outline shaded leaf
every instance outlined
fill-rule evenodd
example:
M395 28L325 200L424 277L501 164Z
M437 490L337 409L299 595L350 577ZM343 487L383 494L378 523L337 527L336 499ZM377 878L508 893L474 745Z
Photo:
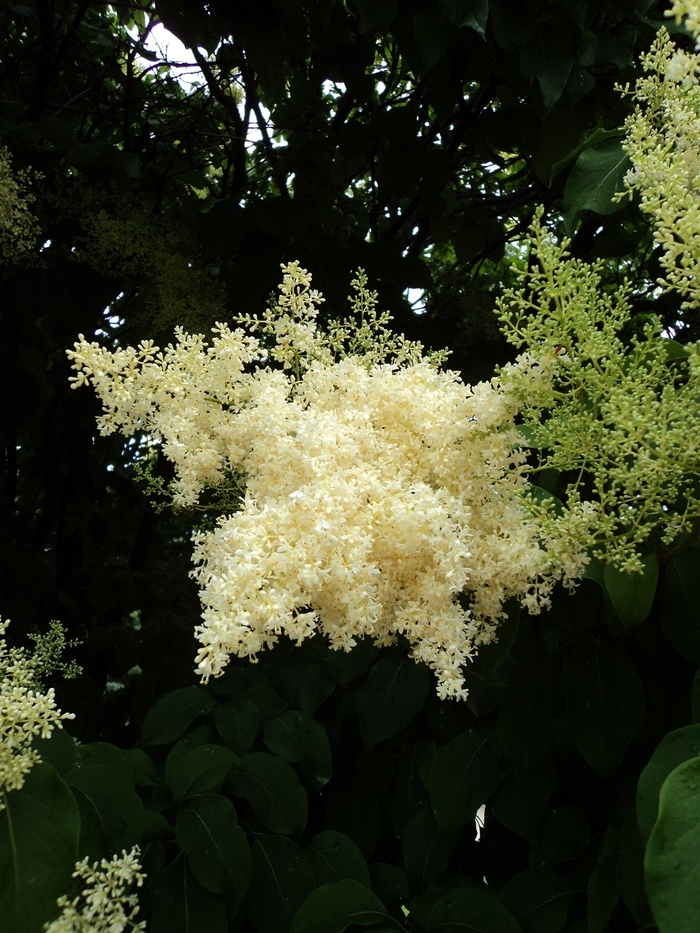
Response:
M499 758L498 748L492 736L485 736L474 733L465 733L436 752L432 761L429 780L430 801L439 827L446 833L454 833L464 828L475 816L478 809L497 788L500 777L498 764Z
M287 933L297 912L315 886L313 872L306 856L296 844L283 836L259 836L252 846L252 875L248 898L248 912L258 933Z
M642 573L626 573L609 564L604 566L604 583L619 619L627 629L644 622L650 612L656 590L659 572L658 559L653 555L647 555L642 558L643 569Z
M255 752L243 755L237 768L232 770L229 779L235 795L247 799L266 827L272 832L287 834L301 833L305 827L308 813L307 796L295 772L287 762L277 756Z
M149 711L144 722L143 733L144 744L159 745L174 741L184 733L196 717L207 714L214 706L214 700L198 687L187 687L170 693L161 698Z
M293 933L342 933L349 925L371 926L383 920L391 920L381 902L370 888L353 879L346 879L335 883L325 885L312 892L296 914L291 929Z
M521 926L523 933L560 933L566 922L568 907L574 893L570 884L560 877L552 873L536 871L530 871L517 874L511 877L499 894L499 900L510 910Z
M149 933L229 933L226 917L226 900L223 895L215 894L203 887L197 880L184 859L177 863L164 868L154 877L149 890L149 900L151 911Z
M237 756L244 755L249 751L256 737L260 715L257 706L250 700L239 701L233 700L216 709L215 716L215 723L218 731Z
M686 726L669 733L661 740L639 778L637 786L636 807L637 823L642 844L645 846L658 815L659 797L662 786L669 774L683 762L700 755L700 724Z
M208 793L219 789L228 771L237 760L235 755L228 749L218 745L204 744L195 748L180 758L173 767L170 782L175 802L179 802L203 793Z
M371 668L366 683L358 690L357 697L360 731L365 744L369 751L380 741L394 736L404 729L418 713L424 704L430 688L430 678L427 667L406 657L393 656L379 661Z
M427 807L411 820L404 829L401 840L401 847L404 867L407 875L422 889L436 881L447 867L449 859L449 841L439 828L431 809Z
M347 878L355 880L366 886L370 886L370 874L364 857L353 841L343 834L332 830L326 830L314 836L305 851L313 872L317 887L339 881Z
M331 748L326 731L307 714L301 711L288 711L267 723L264 733L264 742L270 751L290 762L300 763L301 773L308 786L318 790L329 781L332 773L331 762Z
M475 888L458 888L441 897L434 905L430 911L425 925L427 933L522 933L522 929L510 911L494 897L486 892Z

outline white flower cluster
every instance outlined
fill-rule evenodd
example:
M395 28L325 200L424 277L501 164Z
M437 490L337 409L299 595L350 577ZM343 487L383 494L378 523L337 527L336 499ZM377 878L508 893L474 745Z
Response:
M63 713L56 708L54 689L43 692L37 676L44 667L44 659L40 653L34 658L21 648L9 648L3 636L10 622L0 622L0 810L5 808L1 794L22 788L26 776L33 766L41 760L38 752L31 747L34 737L49 738L54 728L62 728L61 720L74 718L73 714Z
M495 380L472 387L402 345L403 364L369 362L363 352L345 355L317 329L318 294L310 290L310 276L295 263L285 266L279 307L265 318L261 339L220 324L209 347L201 337L178 333L176 345L161 351L149 344L112 352L82 338L69 354L78 373L72 384L92 383L104 405L100 431L145 432L158 441L176 469L175 498L182 505L195 505L205 488L236 480L243 492L238 511L220 517L216 530L195 534L195 559L204 612L196 634L202 645L196 660L203 680L221 674L230 655L253 657L284 634L298 642L320 630L335 648L349 650L363 635L387 645L403 634L412 645L412 655L434 668L440 696L465 696L462 668L479 645L492 641L507 598L516 597L534 611L545 601L557 576L571 582L586 561L577 545L551 559L522 503L524 454L514 422L515 404ZM525 360L517 364L537 380L538 366Z
M640 192L642 209L655 219L655 241L664 250L660 261L667 275L658 284L677 290L685 299L684 308L698 307L700 300L700 51L689 53L676 47L665 28L660 30L650 50L641 60L646 73L632 90L637 106L626 122L625 148L634 164L626 179L627 188ZM696 37L696 46L700 50L700 2L696 0L677 0L668 14L678 21L686 15L686 28Z
M134 885L141 887L145 879L139 860L140 850L136 845L128 855L125 850L110 861L103 859L101 864L95 863L90 866L88 857L77 863L73 875L82 890L73 899L63 896L58 899L57 905L62 911L61 915L51 923L43 925L46 933L140 933L146 929L145 921L137 923L135 919L139 910L137 895L127 893Z

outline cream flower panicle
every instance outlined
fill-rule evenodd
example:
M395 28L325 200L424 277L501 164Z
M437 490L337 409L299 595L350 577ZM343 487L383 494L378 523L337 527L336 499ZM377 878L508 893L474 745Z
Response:
M124 850L121 855L115 855L110 861L104 859L91 865L87 857L76 864L73 876L79 889L76 897L61 896L56 905L61 911L60 916L52 922L44 925L44 933L143 933L147 927L145 921L137 922L136 918L139 911L138 896L130 891L135 886L141 888L146 876L141 870L139 846L134 846L129 854Z
M248 330L218 325L211 342L178 331L175 344L162 351L148 344L112 352L82 338L68 354L77 373L72 385L93 384L104 405L100 431L146 432L175 465L174 498L179 505L195 506L205 490L235 482L242 491L237 510L221 515L215 529L195 534L194 557L204 611L196 633L201 645L196 661L203 680L221 674L231 654L252 659L284 634L298 643L320 631L334 648L348 650L363 636L388 645L402 634L412 646L412 655L436 671L440 696L465 696L463 667L480 646L494 639L506 600L514 596L535 611L545 602L557 577L571 582L587 561L583 549L572 543L566 561L552 562L523 504L525 454L514 421L517 403L494 381L470 387L423 356L420 347L394 335L386 326L388 318L374 314L374 299L361 274L355 282L359 312L355 331L347 324L332 326L330 338L319 329L317 316L322 297L310 289L310 275L295 263L284 266L280 302L263 317L239 317ZM537 366L527 361L523 366L536 376Z
M63 713L56 707L54 689L43 691L39 677L47 669L47 660L42 649L41 638L37 639L38 651L32 656L21 648L9 648L4 638L9 622L0 622L0 809L4 809L3 793L21 789L27 775L33 766L41 760L39 753L31 747L35 737L48 739L55 728L62 728L62 720L75 718L73 714ZM49 640L57 635L55 624L49 636Z

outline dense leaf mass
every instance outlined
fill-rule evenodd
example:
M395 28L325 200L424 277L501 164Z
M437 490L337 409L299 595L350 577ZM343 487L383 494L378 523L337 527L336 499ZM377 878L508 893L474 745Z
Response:
M666 372L677 389L698 332L695 271L672 236L675 221L692 224L694 205L615 196L627 181L648 187L660 141L675 193L688 190L697 95L692 45L700 11L694 0L674 4L677 20L652 0L371 0L119 0L12 0L0 6L0 367L5 402L0 413L0 613L11 621L5 658L30 658L31 640L60 619L82 675L66 681L66 667L41 668L41 695L76 718L36 738L23 787L5 787L0 822L0 915L16 933L79 929L112 913L123 930L145 922L148 933L300 933L358 928L431 933L470 925L483 933L695 933L697 922L699 696L698 530L691 517L671 542L660 534L635 539L643 577L592 559L573 596L560 588L538 618L506 601L498 635L465 670L468 702L437 698L430 670L408 659L408 641L382 647L363 637L345 654L318 637L229 663L221 677L201 687L192 664L201 609L190 569L192 529L211 534L224 503L213 488L171 510L172 465L144 436L99 435L91 393L69 391L67 351L80 333L115 354L150 340L167 347L176 325L197 334L260 312L277 283L280 264L298 260L326 297L318 322L342 329L349 284L359 267L376 290L388 335L453 350L449 365L473 386L513 360L493 312L497 300L535 270L524 237L540 205L543 236L570 240L571 261L594 262L601 294L610 295L627 279L618 363L652 331L670 338L650 361L658 407ZM596 494L591 476L549 465L533 420L525 437L538 502L555 517L559 493L578 482L583 500ZM648 108L615 90L642 76L641 60L664 22L670 35L654 53L668 79L647 74ZM678 485L679 501L656 501L677 514L700 494L693 474ZM5 708L19 709L33 687L11 694L18 664L3 668ZM636 407L635 438L618 476L634 474L634 444L653 436ZM680 88L673 126L657 119L670 85ZM162 52L162 24L185 45ZM686 290L661 292L660 276ZM564 342L549 332L553 359ZM132 482L139 467L149 495ZM633 490L631 512L645 509ZM272 335L257 331L270 354Z

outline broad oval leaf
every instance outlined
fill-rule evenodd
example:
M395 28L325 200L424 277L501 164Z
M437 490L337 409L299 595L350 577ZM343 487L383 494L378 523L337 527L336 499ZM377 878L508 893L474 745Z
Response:
M206 889L198 882L188 864L186 858L162 869L154 877L148 893L151 915L147 933L227 933L228 929L225 898Z
M215 722L218 732L237 755L247 754L256 737L260 715L258 708L251 700L232 700L216 709Z
M511 912L521 925L524 933L559 933L566 924L568 906L574 894L572 886L559 876L548 872L528 871L512 876L499 894L499 899Z
M299 763L302 776L306 784L313 789L319 789L327 784L330 779L332 771L331 760L331 746L325 730L306 713L294 710L286 712L272 720L266 725L264 733L264 743L270 751L290 762Z
M658 816L660 792L663 784L671 772L686 760L700 756L700 724L694 724L672 731L661 740L641 774L637 786L636 806L637 822L642 843L646 844Z
M214 700L198 687L193 686L171 692L160 699L149 711L145 718L143 730L143 744L157 745L170 743L179 738L187 729L196 717L205 715L213 709Z
M658 559L653 555L647 555L642 558L643 569L642 573L627 573L618 569L611 564L606 564L604 568L604 581L606 589L621 623L628 629L644 621L649 614L655 595L659 572Z
M625 203L613 201L613 196L624 189L624 177L630 165L630 158L623 149L621 139L611 139L583 151L579 156L567 180L564 192L564 206L568 215L577 217L582 210L590 210L601 215L613 214L623 208Z
M251 856L245 832L238 826L235 808L228 798L215 794L203 794L195 799L192 805L180 813L177 820L176 834L179 845L188 854L190 866L199 883L209 891L228 895L233 913L240 907L249 885L251 872Z
M644 687L636 667L628 655L618 648L607 644L598 645L591 640L579 646L567 660L564 669L564 681L567 700L569 724L579 750L588 763L605 778L611 776L620 764L628 744L640 729L644 717L645 705Z
M404 868L408 877L414 880L421 890L436 881L446 868L449 860L449 841L438 826L431 809L426 807L409 822L404 829L401 839L401 845Z
M349 837L333 830L326 830L314 836L305 850L314 874L317 887L350 878L370 887L370 874L364 857L359 849Z
M370 888L353 879L346 879L332 884L324 885L311 893L297 913L291 928L292 933L342 933L349 925L371 926L381 921L391 919L383 905Z
M247 799L266 827L271 832L286 834L300 834L305 827L308 813L307 795L292 767L284 760L276 756L264 753L250 753L241 757L239 766L232 771L229 779L235 795Z
M693 548L677 557L666 569L662 603L662 622L664 631L668 639L681 655L695 665L700 665L700 618L698 612L700 601L700 553Z
M291 840L283 836L258 836L252 847L252 876L247 901L247 909L255 929L260 933L287 933L298 910L315 887L314 876L305 853Z
M408 658L395 656L379 660L370 670L365 684L358 690L357 699L360 733L367 749L371 750L378 742L396 735L408 725L424 705L430 688L430 677L427 667Z
M474 888L458 888L445 895L437 901L429 912L426 924L426 933L522 933L522 929L509 910L490 894L482 890Z
M492 736L486 736L475 733L465 733L435 753L430 770L429 789L431 804L438 824L443 832L453 834L464 828L474 817L478 809L497 788L500 779L498 748Z
M678 766L665 780L660 793L658 818L647 843L645 855L645 880L647 893L655 921L661 933L697 933L700 914L700 756Z
M174 800L178 802L205 793L218 790L231 766L237 761L236 756L227 748L218 745L204 744L193 749L177 761L173 768L170 783Z
M80 822L78 807L71 791L52 765L41 763L31 769L22 788L3 794L5 806L0 815L0 927L14 933L37 933L45 922L52 921L59 913L55 900L70 889L72 872L77 859Z

